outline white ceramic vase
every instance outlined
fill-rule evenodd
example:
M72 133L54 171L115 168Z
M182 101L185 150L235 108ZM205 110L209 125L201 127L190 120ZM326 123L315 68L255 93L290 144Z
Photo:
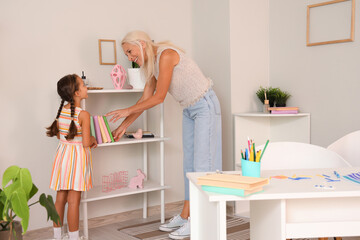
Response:
M143 89L145 85L146 81L145 77L140 68L128 68L128 80L130 85L132 85L134 89Z

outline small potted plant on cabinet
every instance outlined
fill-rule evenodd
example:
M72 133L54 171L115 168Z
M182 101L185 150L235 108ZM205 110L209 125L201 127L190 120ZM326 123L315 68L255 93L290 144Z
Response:
M21 168L17 166L11 166L5 170L2 179L2 188L0 188L0 239L8 240L22 240L22 230L24 235L27 230L29 222L29 207L38 203L46 209L48 218L57 223L60 223L60 219L55 208L53 200L51 195L41 194L38 201L28 204L28 201L38 192L38 188L33 184L30 172L27 168ZM15 217L21 218L21 222L15 221Z
M132 62L132 68L128 68L128 72L129 84L133 86L134 89L143 89L144 87L146 82L145 77L140 67L136 62Z
M291 96L288 92L284 91L279 90L281 91L277 92L275 99L276 107L286 107L286 103L287 101Z
M264 103L265 98L265 94L266 92L266 97L269 101L270 108L271 107L273 107L275 102L275 99L277 94L280 90L279 88L275 88L271 87L267 88L263 88L261 85L259 89L256 93L257 96L262 103Z

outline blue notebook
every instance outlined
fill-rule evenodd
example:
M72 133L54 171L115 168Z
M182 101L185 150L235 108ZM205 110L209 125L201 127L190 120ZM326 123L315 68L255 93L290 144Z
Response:
M263 191L262 187L256 188L249 190L240 189L232 188L217 187L213 186L203 185L201 187L203 191L218 193L222 194L231 195L242 196L242 197L251 195L251 194L263 192Z

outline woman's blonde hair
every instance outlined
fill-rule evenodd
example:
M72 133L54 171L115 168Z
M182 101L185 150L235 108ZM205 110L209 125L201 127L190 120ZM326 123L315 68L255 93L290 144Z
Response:
M166 41L154 43L148 34L142 31L133 31L126 34L126 35L121 42L121 46L125 43L127 43L138 46L140 49L141 54L144 62L141 68L144 71L147 82L153 75L154 77L155 67L155 63L156 59L155 58L154 47L158 47L167 46L175 48L183 52L185 51L171 42L170 41ZM144 55L142 49L141 41L145 42L145 47L144 51L145 51L147 57L147 61L145 63L144 59Z

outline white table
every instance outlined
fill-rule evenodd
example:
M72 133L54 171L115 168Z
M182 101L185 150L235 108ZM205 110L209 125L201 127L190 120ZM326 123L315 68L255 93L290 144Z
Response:
M290 238L301 238L345 236L360 236L360 185L343 178L338 182L328 182L323 178L315 175L320 174L330 175L332 179L337 179L333 173L335 170L341 175L357 172L360 172L360 168L341 168L341 169L317 169L283 170L262 171L261 176L266 177L282 175L289 176L310 175L314 178L295 181L288 179L271 179L269 185L264 186L264 192L244 197L204 192L197 183L197 177L205 175L207 173L187 173L190 183L191 240L226 240L226 202L250 200L250 240L284 240ZM333 186L333 190L315 187L315 185L324 185ZM240 173L238 172L225 172L229 173Z

